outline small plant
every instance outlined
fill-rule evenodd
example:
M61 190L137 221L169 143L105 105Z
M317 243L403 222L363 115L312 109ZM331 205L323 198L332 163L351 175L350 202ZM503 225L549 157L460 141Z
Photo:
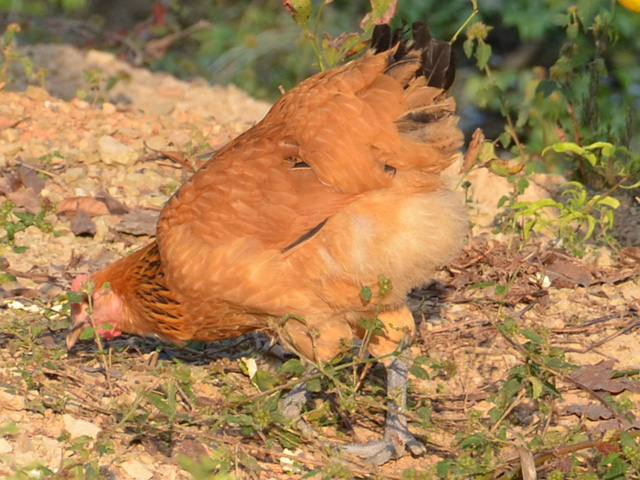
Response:
M93 105L105 102L105 96L110 90L114 88L117 83L128 78L126 74L121 72L115 75L110 75L105 80L105 73L103 69L97 68L98 69L87 70L83 70L83 79L87 85L87 89L77 89L76 94L77 98L89 101Z
M499 205L505 210L496 218L499 230L520 231L524 242L528 241L532 232L550 234L558 237L562 245L576 253L584 252L584 241L590 239L609 244L614 242L610 235L619 201L611 196L621 190L640 186L640 157L629 149L630 141L635 135L634 93L630 91L614 92L607 79L621 73L610 71L605 60L613 50L613 46L624 26L614 18L609 10L582 2L564 6L561 1L554 9L566 8L566 14L562 17L566 38L556 62L547 71L541 67L526 73L517 74L511 71L496 71L491 62L492 48L488 40L493 27L480 22L468 26L464 50L468 57L473 57L484 76L470 82L475 87L477 102L480 107L498 112L504 120L504 128L496 143L512 155L509 165L527 166L519 171L496 173L507 178L514 187L510 195L501 199ZM571 180L562 188L559 198L525 202L519 199L529 185L528 176L533 172L546 171L565 173ZM548 28L542 17L534 18L510 10L504 13L508 21L516 25L523 37ZM615 94L617 108L605 100ZM603 193L589 193L594 189Z
M5 233L4 237L0 238L0 242L11 246L16 253L20 253L26 250L27 246L19 246L15 245L15 236L18 232L22 231L31 226L35 226L45 233L56 233L52 225L45 220L47 212L43 210L36 214L20 211L15 209L16 206L14 202L7 200L0 205L0 228L4 229Z
M11 64L16 62L20 64L27 78L44 86L44 79L45 71L42 69L34 70L33 62L28 57L18 54L15 50L14 42L16 34L20 32L20 27L16 22L8 25L4 33L0 42L0 52L3 56L0 59L0 91L4 88L7 83L11 81L9 77L9 68Z
M359 33L343 33L333 39L327 32L322 40L319 40L319 31L323 10L333 0L322 0L315 9L312 0L283 0L282 3L302 30L305 38L311 42L316 56L316 65L321 71L334 66L347 59L363 51L367 46L374 24L388 22L393 18L397 7L397 1L383 0L371 0L372 11L365 15L360 24L363 31ZM309 24L313 18L313 25L310 29Z

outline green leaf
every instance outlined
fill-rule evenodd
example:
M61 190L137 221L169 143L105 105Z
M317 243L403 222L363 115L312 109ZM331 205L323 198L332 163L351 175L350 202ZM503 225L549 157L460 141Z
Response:
M610 466L608 470L601 476L602 480L616 480L625 478L629 478L625 474L629 467L629 465L625 462L619 458L619 453L615 452L617 453L607 455L606 459L599 463L603 464L604 461L609 459L614 456L616 456L606 463L610 462Z
M414 362L410 369L410 373L416 377L423 380L428 380L430 377L427 371L419 364Z
M384 330L384 325L379 319L375 318L366 318L360 317L357 322L359 327L367 331L371 331L376 334L382 334Z
M286 374L290 374L298 376L302 375L304 373L305 369L301 362L299 358L296 358L288 360L283 364L282 364L278 370L279 373Z
M502 388L502 391L506 399L509 400L514 397L516 393L520 390L522 386L520 380L516 378L511 378L506 382Z
M282 4L285 8L292 16L296 22L299 26L304 27L307 23L311 15L312 7L311 0L283 0Z
M0 272L0 284L10 283L16 281L16 277L13 275L9 273L5 272Z
M473 284L467 287L467 289L482 289L493 286L497 283L494 281L481 281Z
M487 438L483 434L477 433L466 437L459 445L462 448L482 446L488 442Z
M14 435L18 433L19 431L17 424L13 421L10 421L0 427L0 435L4 436L5 435Z
M486 67L492 52L491 46L483 41L479 41L477 45L476 52L476 56L478 68L482 70Z
M542 395L543 389L543 384L540 379L536 377L530 376L526 378L530 383L532 387L532 395L533 399L538 399Z
M20 219L20 220L26 227L33 225L35 220L35 215L27 212L15 211L14 210L13 214Z
M469 58L471 57L473 53L475 45L473 39L469 38L463 43L463 50L468 59Z
M79 293L74 291L68 291L67 294L67 299L69 303L80 303L82 300L82 294Z
M626 432L625 433L624 431L620 433L620 442L621 446L626 447L638 448L638 445L634 438Z
M453 464L453 460L449 459L447 459L436 463L436 473L439 478L447 478L449 475L449 470L452 464Z
M427 422L431 421L432 412L430 407L423 406L419 408L418 408L416 412L416 413L420 419L421 418L423 421Z
M596 201L595 203L599 205L605 205L613 209L617 209L620 205L620 201L612 197L608 196L601 198L597 198L601 196L598 195L593 198L597 200Z
M508 290L508 287L504 285L497 285L495 289L495 294L498 296L502 296L506 294Z
M544 339L539 335L533 331L529 329L526 328L522 330L522 335L529 340L534 343L538 345L544 345L545 343Z
M595 17L602 8L603 6L601 0L577 0L577 15L582 25L585 32L592 26Z
M556 82L548 79L543 79L538 85L536 89L536 93L542 93L544 98L546 98L554 92L558 90L558 86Z
M367 303L371 301L372 295L372 289L368 286L362 286L360 292L360 296L364 303Z
M88 326L84 328L79 337L80 340L88 340L93 339L95 335L93 327L89 326Z
M275 376L262 370L258 369L255 374L251 380L257 387L261 392L274 388L278 384L278 380Z
M306 382L306 387L309 392L316 393L321 391L322 389L322 384L319 378L314 378Z

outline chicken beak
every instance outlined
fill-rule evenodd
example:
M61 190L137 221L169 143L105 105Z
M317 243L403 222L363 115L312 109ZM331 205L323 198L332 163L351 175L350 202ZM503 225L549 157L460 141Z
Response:
M71 309L71 316L72 322L66 335L66 348L69 350L75 345L84 329L92 324L90 315L86 312L87 306L83 304L72 304Z

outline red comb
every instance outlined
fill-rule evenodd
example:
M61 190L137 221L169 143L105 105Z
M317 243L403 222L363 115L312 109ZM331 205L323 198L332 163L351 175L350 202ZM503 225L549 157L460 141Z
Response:
M72 290L78 292L82 286L82 282L89 278L89 276L85 274L81 274L76 277L75 278L72 283Z

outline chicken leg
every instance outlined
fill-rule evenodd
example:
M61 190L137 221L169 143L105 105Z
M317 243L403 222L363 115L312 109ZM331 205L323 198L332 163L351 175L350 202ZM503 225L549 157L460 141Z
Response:
M393 357L386 367L387 371L387 395L389 399L389 408L386 418L385 432L382 440L376 440L363 444L354 444L340 445L340 450L348 454L358 456L373 464L382 465L392 458L398 458L404 455L407 448L414 456L425 452L425 448L409 431L406 417L401 413L406 407L407 379L409 364L408 353L403 351L400 355Z

